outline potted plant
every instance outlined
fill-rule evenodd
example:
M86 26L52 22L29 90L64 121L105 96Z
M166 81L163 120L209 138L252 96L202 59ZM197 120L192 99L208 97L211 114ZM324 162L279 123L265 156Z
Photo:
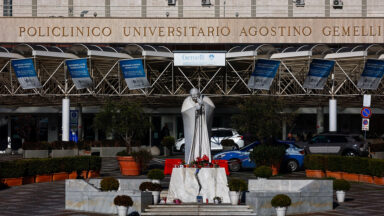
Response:
M291 205L291 201L290 197L284 194L279 194L275 196L274 196L272 200L271 199L271 204L276 210L277 216L285 216L287 208L287 207Z
M120 170L122 175L132 176L136 176L140 174L140 168L139 163L136 162L133 156L130 155L125 149L124 151L118 152L117 155L117 159L119 163Z
M355 173L359 170L360 170L359 166L360 160L358 157L344 157L342 161L343 179L344 179L348 181L358 182L359 180L359 174ZM364 168L367 169L367 167Z
M372 184L373 182L374 184L374 180L371 174L371 170L369 168L369 160L372 160L368 158L359 158L358 163L357 163L355 168L356 168L355 172L359 174L359 182L368 183Z
M216 196L216 197L213 198L214 203L217 204L221 204L222 203L222 199L221 198Z
M148 150L144 149L140 149L140 150L133 152L132 151L132 155L134 159L138 164L140 172L143 172L146 168L148 164L152 159L153 157L151 153Z
M333 187L336 192L337 201L340 203L344 202L345 198L346 190L347 192L350 188L350 183L347 181L343 179L338 179L333 181Z
M32 174L36 175L35 181L36 183L45 182L51 182L52 180L52 174L53 168L50 159L32 159L29 164L28 167L29 168Z
M374 177L374 183L378 185L384 185L384 160L375 159L371 159L370 161L370 165L369 165L371 172Z
M236 146L235 142L231 139L223 139L221 142L221 144L223 148L223 150L231 150L235 148Z
M286 147L283 145L275 145L274 146L273 141L268 141L264 144L256 145L256 146L250 154L250 158L253 162L259 166L263 165L266 166L271 166L272 170L273 170L272 175L277 175L281 163L284 157L286 151Z
M172 149L175 144L175 138L171 136L166 136L162 139L161 143L164 148L164 156L168 156L169 155L168 152L172 153Z
M100 187L101 191L117 191L119 188L119 182L116 178L112 177L106 177L102 179L100 183Z
M240 192L245 191L247 191L248 187L245 181L240 179L234 178L229 180L228 185L230 191L229 193L232 205L237 205L239 201Z
M325 176L324 169L325 171L325 165L324 156L318 155L306 155L304 159L304 165L306 169L305 172L306 172L306 176L310 178L324 178Z
M164 179L165 176L163 170L157 169L153 169L148 172L147 177L152 180L152 183L156 183L160 184L160 181Z
M119 154L117 159L119 160L120 169L123 175L138 175L137 166L134 162L131 156L131 148L133 139L142 137L147 131L150 126L149 119L140 105L134 102L129 101L117 102L113 102L109 101L109 102L105 104L100 112L95 116L94 121L94 127L103 131L108 134L114 134L118 136L125 141L126 145L126 152ZM128 171L133 169L132 173Z
M116 205L118 213L119 216L126 216L128 211L128 208L133 205L133 202L130 196L124 195L119 195L114 198L114 204Z
M342 179L343 178L342 174L344 173L340 171L342 170L342 161L344 157L338 156L326 156L326 166L325 168L326 172L326 176L332 178L338 179Z
M162 187L161 185L156 183L152 183L152 185L150 189L150 190L152 193L155 206L159 201L160 195L161 190L162 192Z
M52 165L52 171L53 175L52 176L52 180L55 181L64 180L68 178L68 174L66 171L66 167L65 158L53 158L49 160Z
M25 176L26 169L25 164L26 163L21 160L16 160L18 161L5 161L0 163L0 178L3 183L9 186L17 186L22 185L23 179L24 174Z
M265 166L260 166L256 168L255 167L254 174L259 180L264 179L270 178L272 175L272 171L271 167Z
M89 169L87 177L89 178L98 177L100 176L101 163L102 161L101 157L97 156L90 156L89 161Z

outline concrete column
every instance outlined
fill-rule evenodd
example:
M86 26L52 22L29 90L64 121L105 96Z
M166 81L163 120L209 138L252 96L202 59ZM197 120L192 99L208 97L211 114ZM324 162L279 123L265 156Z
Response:
M214 4L215 13L215 17L220 17L220 0L215 0L215 6Z
M7 148L11 148L11 142L12 134L11 127L12 129L11 120L11 116L8 116L7 119L7 128L8 138L7 140L8 144Z
M111 10L110 5L110 0L105 0L105 17L110 17L111 15L111 13L110 8Z
M37 0L32 0L32 16L35 17L37 16Z
M288 17L293 17L293 1L292 0L288 0L288 9L287 7L288 11Z
M330 17L330 0L324 0L325 2L325 17Z
M336 132L337 130L337 100L335 99L330 99L329 102L329 131L332 132Z
M147 0L141 0L141 17L147 17Z
M317 131L318 134L324 132L324 111L323 107L317 107L317 121L316 125Z
M251 0L251 17L256 17L256 0Z
M282 123L282 140L286 140L287 136L287 127L286 120L283 120Z
M68 98L64 98L62 101L62 141L69 141L70 125L70 101Z
M367 0L362 0L362 17L367 17Z
M181 18L183 17L183 0L179 0L177 1L178 11L178 17Z
M74 12L74 9L73 0L68 0L68 15L69 17L73 17L74 15L73 10Z

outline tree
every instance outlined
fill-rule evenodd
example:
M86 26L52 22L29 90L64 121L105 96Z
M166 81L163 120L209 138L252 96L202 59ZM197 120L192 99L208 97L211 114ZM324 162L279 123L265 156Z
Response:
M284 104L280 100L276 98L263 98L252 96L253 97L245 99L238 107L241 113L236 114L232 117L232 121L235 128L241 133L250 135L254 136L260 140L265 139L263 138L277 137L281 134L282 124L283 120L287 122L287 126L294 120L295 114L283 113Z
M120 102L112 102L110 101L105 104L100 112L95 116L93 126L98 129L102 130L106 133L113 133L119 136L126 142L127 146L127 152L130 153L132 140L142 137L150 126L149 122L148 117L144 112L142 108L138 103L126 101Z

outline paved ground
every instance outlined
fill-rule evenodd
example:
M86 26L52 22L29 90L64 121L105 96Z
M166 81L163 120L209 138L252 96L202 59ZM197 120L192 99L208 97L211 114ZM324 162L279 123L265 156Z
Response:
M82 212L68 211L64 210L65 189L64 180L57 182L32 184L15 187L0 191L0 216L27 216L31 215L52 216L50 215L65 216L69 215L76 216L103 215ZM328 212L305 214L299 215L320 215L336 216L345 215L367 215L384 216L384 187L374 185L353 183L351 189L347 194L347 198L346 202L340 205L335 204L335 210ZM102 176L109 176L121 177L119 173L115 159L103 159ZM276 178L296 178L294 179L304 178L304 172L298 172L296 173L279 176ZM243 178L249 178L254 176L251 171L233 173L233 176ZM163 159L159 158L151 162L150 167L161 167ZM163 183L165 187L169 181L168 176ZM140 176L136 178L145 178L145 176Z

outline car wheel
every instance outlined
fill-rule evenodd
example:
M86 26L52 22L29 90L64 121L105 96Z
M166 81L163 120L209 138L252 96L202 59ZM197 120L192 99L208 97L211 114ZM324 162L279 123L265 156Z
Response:
M236 143L233 147L232 145L232 150L239 150L239 147Z
M231 172L236 172L240 171L241 167L240 161L236 159L231 159L228 164L228 167Z
M293 172L297 171L299 166L297 162L298 161L293 160L289 160L286 166L287 170L287 171L292 172Z
M354 157L358 155L353 151L349 150L347 151L342 155L349 157Z
M185 145L183 145L180 147L180 151L183 153L185 153Z

